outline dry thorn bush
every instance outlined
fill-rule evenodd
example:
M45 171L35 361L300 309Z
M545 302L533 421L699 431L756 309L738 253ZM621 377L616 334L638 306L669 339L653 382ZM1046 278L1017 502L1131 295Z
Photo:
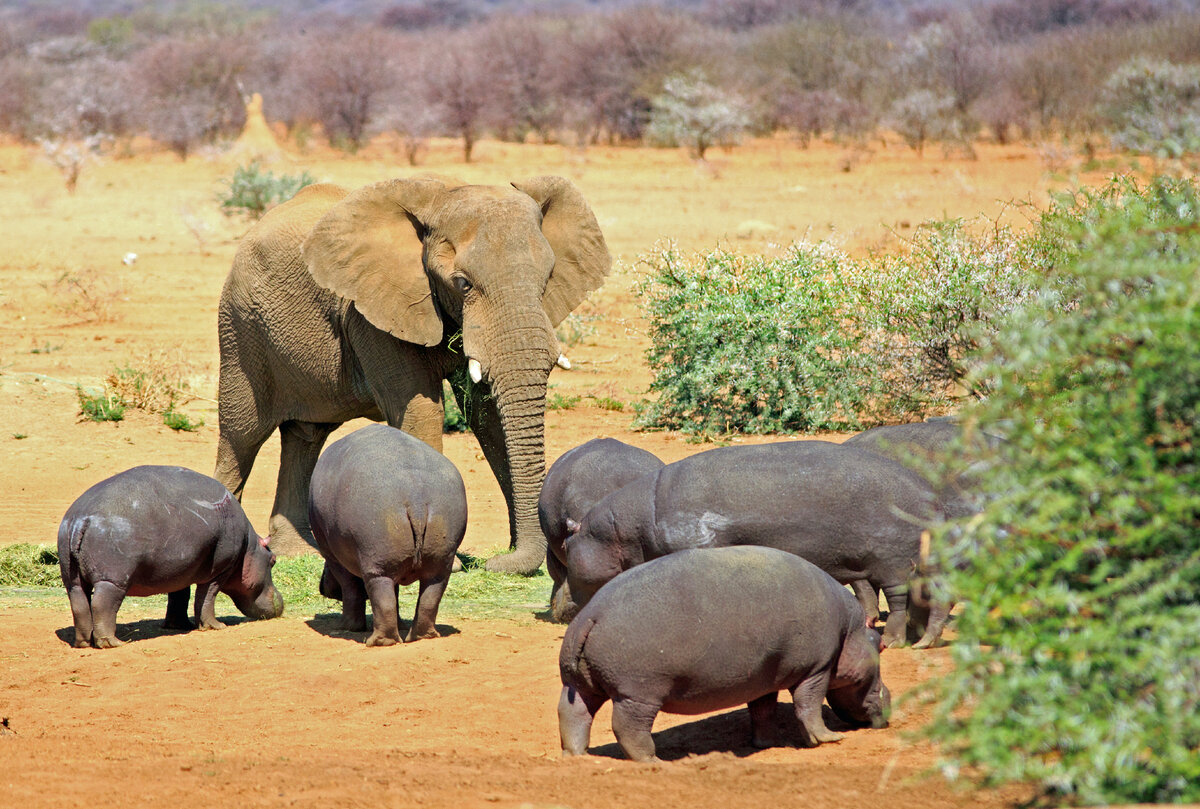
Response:
M74 271L64 270L52 280L40 284L51 297L53 307L71 317L86 322L106 323L120 319L115 306L123 297L125 290L115 279L89 267Z

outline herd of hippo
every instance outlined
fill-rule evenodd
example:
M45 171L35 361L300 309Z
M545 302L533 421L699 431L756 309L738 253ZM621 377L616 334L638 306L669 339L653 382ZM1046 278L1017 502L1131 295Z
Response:
M550 613L569 624L558 659L563 686L558 711L563 754L586 753L592 719L600 706L611 699L613 733L630 759L655 759L651 728L658 712L694 714L748 704L754 745L772 745L772 718L778 690L791 692L805 747L841 739L821 718L824 702L846 726L885 727L891 702L878 668L881 649L913 640L922 648L938 642L951 606L909 598L923 558L923 534L934 521L970 513L969 469L932 486L918 468L952 446L962 432L952 419L871 429L840 444L814 440L716 448L670 464L613 438L594 439L563 454L547 472L537 505L553 584ZM74 619L74 646L116 647L116 613L124 597L168 593L166 627L184 629L193 583L195 627L220 628L213 609L217 591L226 593L250 619L279 617L285 605L270 576L275 556L228 490L214 479L180 467L141 465L95 484L70 506L58 530L59 563ZM335 442L321 454L312 476L307 515L325 564L319 592L342 601L345 628L365 632L368 600L374 617L367 646L436 637L435 619L468 523L463 479L449 460L417 438L386 425L371 425ZM415 582L420 586L414 620L402 639L397 609L397 587ZM881 591L889 608L882 636L873 629Z

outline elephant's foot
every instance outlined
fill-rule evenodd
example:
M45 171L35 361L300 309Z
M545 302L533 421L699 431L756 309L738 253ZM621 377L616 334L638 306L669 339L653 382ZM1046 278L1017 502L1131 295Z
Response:
M487 560L485 567L489 571L509 574L530 576L535 574L544 562L545 552L544 548L536 552L523 551L519 549L510 553L496 555Z
M214 618L212 619L203 619L197 623L196 628L197 630L206 631L223 629L225 625Z
M433 639L442 637L435 627L433 627L418 633L415 629L410 629L404 639L405 643L409 643L424 639Z

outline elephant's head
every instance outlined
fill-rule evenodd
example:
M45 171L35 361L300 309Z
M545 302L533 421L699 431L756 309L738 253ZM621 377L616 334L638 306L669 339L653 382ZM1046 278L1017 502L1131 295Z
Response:
M601 284L612 263L595 217L574 184L560 177L536 177L504 187L461 185L443 178L424 176L378 183L348 195L319 221L304 242L302 256L317 283L349 300L368 322L402 340L432 348L462 332L462 361L468 365L473 380L487 382L499 411L511 484L510 522L517 551L502 566L529 573L542 562L545 547L538 523L536 502L544 470L544 411L547 376L560 354L553 328L593 290Z

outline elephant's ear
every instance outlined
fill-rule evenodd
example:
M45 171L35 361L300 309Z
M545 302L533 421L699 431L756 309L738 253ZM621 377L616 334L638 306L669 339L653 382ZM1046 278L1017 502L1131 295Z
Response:
M539 176L511 184L531 197L540 205L543 214L542 231L557 259L543 297L543 305L551 323L556 326L592 291L600 286L611 268L611 259L595 216L576 186L569 180L556 176Z
M302 246L302 256L313 278L321 286L353 302L357 310L373 325L405 341L428 346L438 345L444 336L442 319L422 258L425 224L446 185L432 177L382 181L355 191L332 208L317 222Z

